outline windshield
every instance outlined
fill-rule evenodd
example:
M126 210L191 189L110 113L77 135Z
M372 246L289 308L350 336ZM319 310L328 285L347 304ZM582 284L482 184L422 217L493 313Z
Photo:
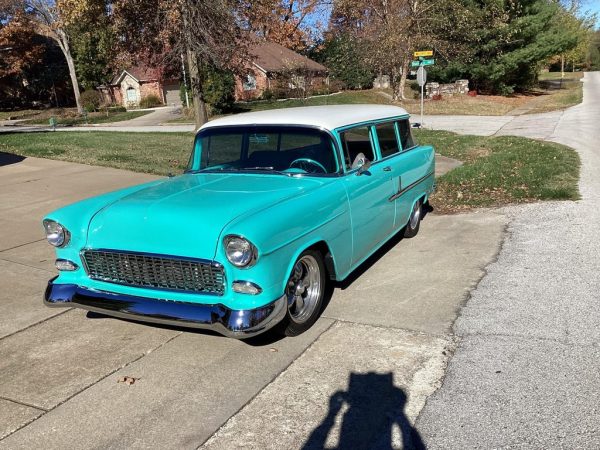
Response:
M288 174L331 174L338 172L338 165L335 154L335 148L331 137L325 132L310 128L275 126L242 126L238 127L209 128L198 134L188 171L241 171L276 172Z

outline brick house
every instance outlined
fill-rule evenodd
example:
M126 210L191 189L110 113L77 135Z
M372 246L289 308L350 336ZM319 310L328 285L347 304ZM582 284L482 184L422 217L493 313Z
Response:
M277 96L302 96L309 94L327 91L329 83L328 72L325 66L276 43L258 39L249 50L251 60L247 72L244 76L236 76L235 97L237 101L246 101L261 98L267 89Z
M158 71L142 66L136 66L124 70L115 76L109 83L99 86L98 89L102 94L106 103L117 104L130 108L139 106L141 99L150 95L155 95L166 105L176 104L177 105L181 104L179 93L179 80L164 80L160 78Z

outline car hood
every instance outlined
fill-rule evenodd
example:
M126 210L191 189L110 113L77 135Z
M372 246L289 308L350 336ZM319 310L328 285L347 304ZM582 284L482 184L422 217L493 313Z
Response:
M205 174L200 173L182 175L132 193L108 205L95 214L89 224L86 248L125 250L213 259L222 230L229 222L246 214L260 214L261 210L280 202L318 187L327 182L326 178L295 177L271 174Z

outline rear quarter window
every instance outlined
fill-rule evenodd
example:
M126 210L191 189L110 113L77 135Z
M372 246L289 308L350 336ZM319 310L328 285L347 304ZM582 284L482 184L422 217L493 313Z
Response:
M404 119L399 121L398 120L398 125L400 137L401 142L402 150L406 150L411 148L415 146L415 143L411 131L410 125L408 119Z
M401 151L398 142L396 134L395 126L394 122L389 122L387 123L380 124L375 127L380 150L382 158L392 155Z

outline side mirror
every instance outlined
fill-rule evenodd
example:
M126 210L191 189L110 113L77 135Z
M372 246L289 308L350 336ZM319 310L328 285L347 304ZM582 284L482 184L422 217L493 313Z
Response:
M364 157L359 159L358 164L358 169L356 173L358 177L359 176L368 171L371 166L371 162L366 158L364 158Z

